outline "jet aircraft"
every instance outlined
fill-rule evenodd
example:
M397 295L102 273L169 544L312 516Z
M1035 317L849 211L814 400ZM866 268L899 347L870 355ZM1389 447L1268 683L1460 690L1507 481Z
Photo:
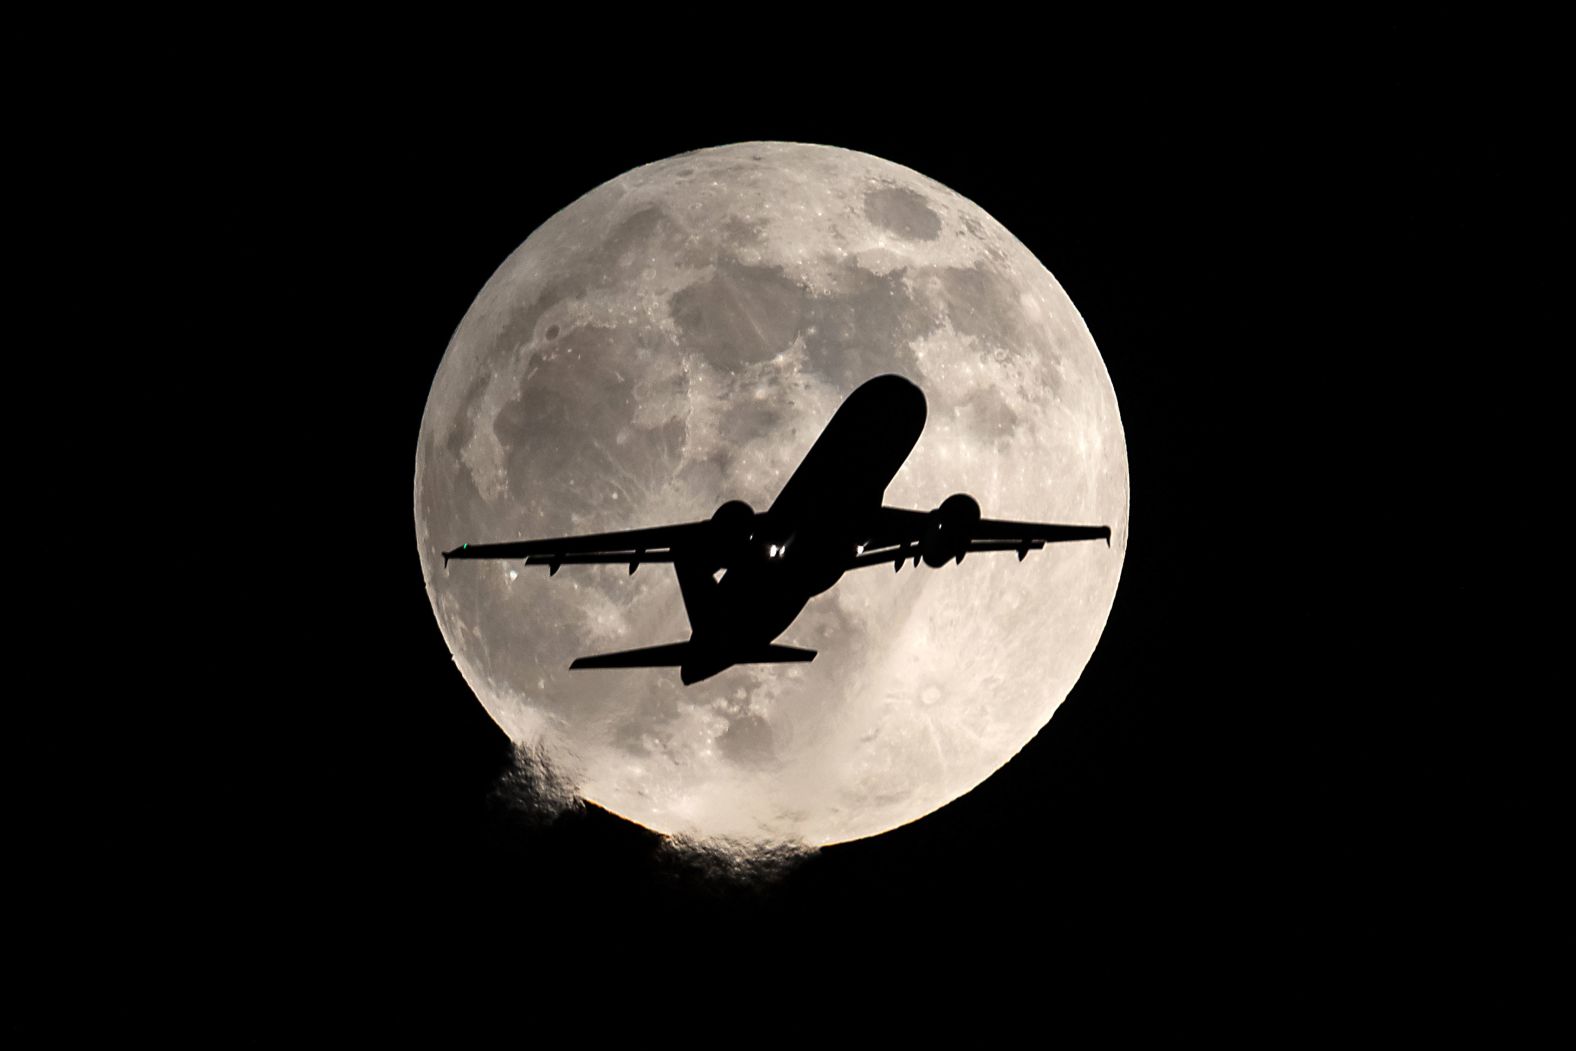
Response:
M844 401L771 506L759 513L742 500L728 500L707 520L642 529L558 538L461 545L443 553L444 564L457 559L521 559L527 564L547 566L551 576L564 564L627 564L630 574L645 563L673 564L692 633L687 641L577 658L571 669L678 667L683 684L694 684L737 664L811 661L817 652L775 643L813 597L830 589L849 570L888 565L899 571L908 559L936 569L974 553L1016 551L1019 560L1048 543L1101 539L1110 547L1110 526L1015 522L982 518L979 503L966 493L951 494L930 512L883 506L884 492L920 437L927 415L925 396L915 384L897 375L882 375L865 382Z

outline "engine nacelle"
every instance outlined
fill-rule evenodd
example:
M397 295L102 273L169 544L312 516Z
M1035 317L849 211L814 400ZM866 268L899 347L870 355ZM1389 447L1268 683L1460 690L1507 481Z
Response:
M720 505L711 518L712 541L719 565L730 564L742 558L751 540L756 514L750 504L740 500L730 500Z
M924 562L933 568L938 568L953 560L961 561L961 557L981 516L979 503L968 494L958 493L949 497L937 508L929 513L921 543Z

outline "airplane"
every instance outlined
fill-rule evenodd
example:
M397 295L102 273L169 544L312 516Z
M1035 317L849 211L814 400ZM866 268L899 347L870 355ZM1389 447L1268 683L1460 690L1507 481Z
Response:
M813 597L831 589L847 571L890 564L896 573L908 559L938 569L971 553L1015 551L1019 560L1048 543L1101 539L1110 547L1111 527L1017 522L981 518L980 504L965 492L951 495L930 512L883 506L885 490L916 444L927 418L926 400L918 386L899 375L884 375L868 380L847 397L770 507L761 513L737 498L721 504L709 520L607 533L498 543L464 544L443 553L444 564L461 559L521 559L529 565L547 565L550 577L563 565L627 564L630 574L647 562L673 564L692 633L687 641L577 658L570 669L677 667L684 686L703 681L735 665L811 661L817 652L775 643Z

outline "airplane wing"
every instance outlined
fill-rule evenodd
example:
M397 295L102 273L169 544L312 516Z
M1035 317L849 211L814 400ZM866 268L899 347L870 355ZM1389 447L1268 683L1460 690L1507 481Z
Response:
M1096 526L1017 522L1000 520L982 519L970 530L975 541L1011 541L1000 549L1006 550L1015 549L1023 542L1034 542L1032 546L1039 547L1046 543L1101 539L1110 547L1111 530L1109 526Z
M965 554L977 552L1016 551L1020 562L1029 551L1042 549L1047 543L1102 539L1110 546L1110 526L1075 525L1010 521L979 518L971 520L966 515L955 524L963 529L961 537L956 527L946 538L946 559L960 562ZM925 552L927 539L935 546L938 537L936 513L883 506L877 514L872 533L852 562L850 569L890 564L899 569L905 559L912 558L916 566Z
M529 564L547 564L551 575L563 564L629 564L631 573L642 563L673 562L676 553L688 546L707 543L711 522L692 522L651 528L567 537L484 544L464 544L443 553L445 567L451 559L520 559Z

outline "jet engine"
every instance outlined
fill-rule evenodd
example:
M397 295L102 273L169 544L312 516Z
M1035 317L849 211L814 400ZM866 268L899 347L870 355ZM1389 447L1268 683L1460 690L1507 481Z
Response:
M730 565L742 558L750 543L756 515L751 505L741 500L731 500L722 504L714 513L711 519L712 543L719 565Z
M981 514L979 503L968 494L958 493L949 497L937 508L929 513L920 544L924 560L931 568L939 568L951 560L960 562Z

